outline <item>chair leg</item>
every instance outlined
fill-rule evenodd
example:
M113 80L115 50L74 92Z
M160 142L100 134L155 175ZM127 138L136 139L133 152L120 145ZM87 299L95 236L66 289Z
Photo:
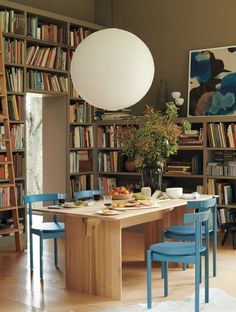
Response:
M164 279L164 264L165 263L161 262L161 279ZM162 242L165 242L165 232L163 231L162 230L161 235Z
M229 233L229 229L227 229L222 240L221 245L222 246L223 246L227 238Z
M147 308L150 309L152 308L152 275L151 269L152 271L152 263L151 254L151 250L147 250L146 257L147 257L146 262L147 260Z
M186 270L186 263L182 263L182 269L185 270Z
M235 238L236 232L234 231L232 232L233 240L233 249L236 249L236 236Z
M30 244L29 243L30 247L29 245L30 249L30 269L32 272L33 268L33 235L31 231L30 232L30 238L29 242Z
M202 279L202 257L200 257L199 270L199 282L201 285Z
M54 238L54 262L55 266L58 266L58 249L57 240L58 239Z
M216 276L217 268L217 231L218 230L214 229L213 234L213 274L214 278ZM223 241L222 242L223 244Z
M199 312L199 286L200 270L200 263L199 259L197 259L195 265L195 312Z
M209 303L209 253L207 252L205 256L205 303Z
M164 296L167 297L168 295L168 262L163 262L164 266L164 273L163 271L164 275Z
M40 279L43 279L43 240L42 236L39 236L40 240Z

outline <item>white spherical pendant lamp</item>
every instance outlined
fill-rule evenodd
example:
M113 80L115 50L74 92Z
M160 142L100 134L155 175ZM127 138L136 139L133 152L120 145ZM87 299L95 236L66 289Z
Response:
M149 89L152 83L154 75L154 64L152 56L148 48L141 39L130 32L114 28L108 28L94 33L89 36L80 43L76 49L71 64L71 76L74 87L81 97L90 104L101 109L112 110L116 110L128 107L140 101Z

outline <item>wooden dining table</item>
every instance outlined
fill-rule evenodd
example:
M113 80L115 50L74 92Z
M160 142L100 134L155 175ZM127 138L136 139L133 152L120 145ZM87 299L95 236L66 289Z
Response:
M78 208L64 208L60 206L35 208L32 210L37 211L63 215L65 218L65 270L66 288L90 294L118 299L122 299L122 229L141 224L144 224L145 245L144 250L151 244L161 240L161 229L171 223L171 218L175 225L178 220L181 224L183 214L187 201L183 199L173 199L154 204L151 206L143 206L136 209L125 210L119 211L118 215L102 215L97 212L104 208L103 201L95 202L90 206L82 206ZM200 198L208 198L210 196L204 195Z

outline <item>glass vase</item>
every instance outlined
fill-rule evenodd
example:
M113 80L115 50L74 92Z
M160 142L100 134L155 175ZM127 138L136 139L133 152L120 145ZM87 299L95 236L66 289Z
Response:
M156 167L154 168L144 168L143 173L143 186L149 186L151 189L153 194L156 190L162 190L162 168L160 167Z

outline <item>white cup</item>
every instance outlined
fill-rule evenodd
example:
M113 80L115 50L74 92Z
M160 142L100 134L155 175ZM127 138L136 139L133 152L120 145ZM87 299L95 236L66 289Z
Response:
M182 106L184 102L184 99L182 98L179 98L175 99L175 104L178 106Z

